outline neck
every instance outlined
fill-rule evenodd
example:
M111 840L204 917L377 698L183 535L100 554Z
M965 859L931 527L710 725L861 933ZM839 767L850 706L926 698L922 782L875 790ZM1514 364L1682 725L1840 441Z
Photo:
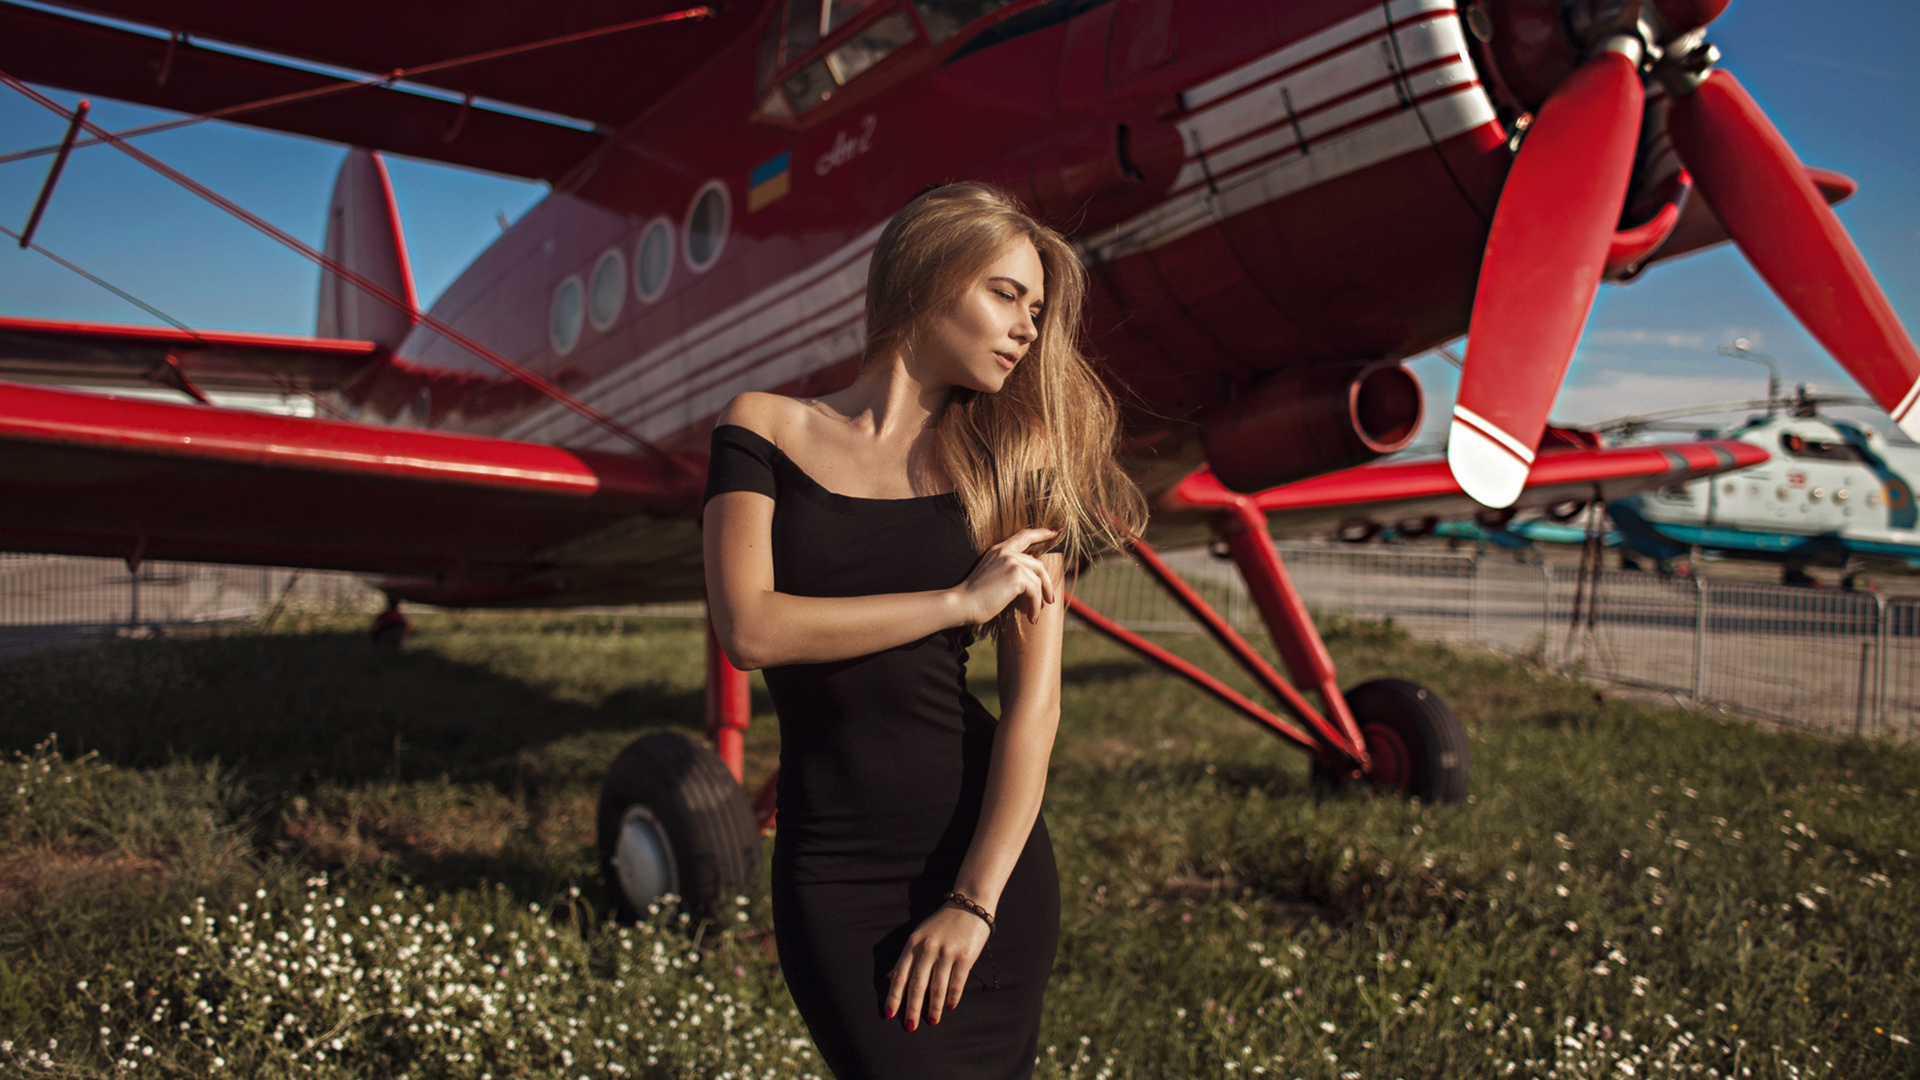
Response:
M834 397L851 422L864 433L884 442L897 438L911 439L932 426L946 405L951 389L948 384L932 382L913 370L913 366L903 355L897 353L871 361L849 388Z

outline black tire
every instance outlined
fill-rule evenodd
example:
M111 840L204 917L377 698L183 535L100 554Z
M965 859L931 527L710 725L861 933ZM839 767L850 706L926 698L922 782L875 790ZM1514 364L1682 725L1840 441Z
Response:
M1375 792L1397 794L1426 802L1459 803L1465 800L1470 790L1470 752L1464 727L1454 711L1435 693L1412 681L1391 678L1367 681L1344 693L1373 761L1370 773L1364 779ZM1316 763L1312 772L1316 788L1338 788L1356 779L1350 774Z
M628 849L623 859L628 880L646 880L652 875L634 870L635 843L665 840L652 854L665 857L661 892L678 892L682 909L700 923L732 909L735 897L751 894L762 852L758 827L745 793L718 757L678 732L661 732L639 738L617 754L604 779L597 815L597 837L603 875L616 917L627 922L639 921L654 896L630 896L615 858L625 833Z

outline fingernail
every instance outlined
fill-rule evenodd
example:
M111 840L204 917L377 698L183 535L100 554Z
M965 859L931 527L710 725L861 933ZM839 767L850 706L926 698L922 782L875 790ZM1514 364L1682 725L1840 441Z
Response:
M889 1007L886 1011L886 1018L890 1019L894 1018L897 1012L897 1007Z
M907 1030L911 1032L917 1029L917 1022L911 1019L907 1021Z

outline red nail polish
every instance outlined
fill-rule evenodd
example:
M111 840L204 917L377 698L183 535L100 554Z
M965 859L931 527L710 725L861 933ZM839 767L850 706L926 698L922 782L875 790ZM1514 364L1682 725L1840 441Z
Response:
M917 1029L917 1023L910 1019L907 1023L907 1030L911 1032Z
M889 1007L886 1012L886 1018L890 1019L894 1018L897 1012L897 1007Z

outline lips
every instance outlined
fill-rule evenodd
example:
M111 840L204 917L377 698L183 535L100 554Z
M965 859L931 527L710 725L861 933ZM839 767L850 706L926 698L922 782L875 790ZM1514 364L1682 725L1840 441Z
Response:
M1016 366L1020 358L1018 355L1005 352L996 352L995 355L1002 365L1010 370Z

